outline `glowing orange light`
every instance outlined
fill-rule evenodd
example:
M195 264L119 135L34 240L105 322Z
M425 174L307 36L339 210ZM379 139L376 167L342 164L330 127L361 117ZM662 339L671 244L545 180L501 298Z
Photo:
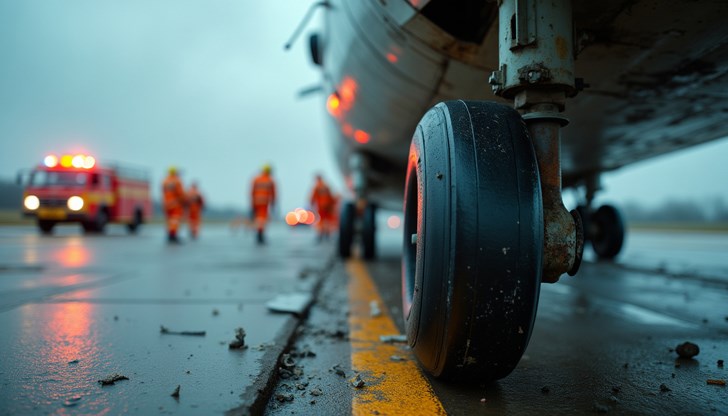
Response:
M393 229L397 229L401 225L401 221L400 217L396 215L391 215L387 220L387 224L389 228Z
M316 220L316 215L314 212L310 211L306 211L307 215L306 220L305 218L304 222L306 225L310 225L314 223Z
M341 85L339 89L339 95L342 103L342 109L347 112L353 105L355 99L358 86L355 80L351 77L347 77L343 79L343 80Z
M44 159L44 165L47 167L52 168L57 166L58 164L58 158L54 155L47 155Z
M339 114L340 100L337 94L333 93L328 97L327 102L327 108L330 114L335 115Z
M70 155L63 155L60 160L60 163L62 167L68 168L72 167L73 161L73 157Z
M296 214L293 212L288 212L285 217L285 220L288 225L293 226L297 224L298 222L298 220Z
M306 222L308 218L308 212L305 210L301 208L297 208L295 211L296 216L299 223L306 223Z
M354 133L354 139L359 143L364 144L368 143L370 139L370 135L366 132L362 130L356 130Z
M391 63L397 63L398 59L397 55L394 55L396 54L389 52L391 53L387 53L386 56L387 60Z

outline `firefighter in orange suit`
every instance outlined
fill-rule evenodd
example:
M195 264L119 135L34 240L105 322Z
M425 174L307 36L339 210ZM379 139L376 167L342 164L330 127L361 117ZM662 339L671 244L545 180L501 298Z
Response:
M324 181L321 175L316 175L315 180L315 184L311 194L310 201L311 205L316 211L319 217L319 221L317 224L319 241L320 240L328 239L334 223L334 218L335 200L328 185Z
M168 242L173 243L179 243L178 230L184 213L184 209L186 201L186 197L182 183L175 167L170 167L168 171L168 175L163 182L162 188L163 194L163 207L166 218L166 224L168 236Z
M269 214L269 209L274 208L276 197L276 188L275 183L271 176L271 166L266 164L263 167L260 174L253 179L251 190L251 209L254 225L257 231L257 243L262 245L265 241L264 233Z
M187 192L188 223L189 223L191 238L195 239L198 237L201 220L201 215L204 208L204 199L198 188L197 183L193 182Z

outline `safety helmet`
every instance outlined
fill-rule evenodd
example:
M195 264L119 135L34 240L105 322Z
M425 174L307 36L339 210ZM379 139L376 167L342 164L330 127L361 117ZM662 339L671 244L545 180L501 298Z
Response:
M170 166L168 170L168 173L172 175L176 175L177 173L177 168L174 166Z
M262 172L268 174L270 174L272 170L270 164L264 164L262 167Z

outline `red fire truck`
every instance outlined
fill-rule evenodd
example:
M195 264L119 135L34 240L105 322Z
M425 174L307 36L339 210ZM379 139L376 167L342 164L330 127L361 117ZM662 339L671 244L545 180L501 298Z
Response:
M135 232L141 224L148 221L152 214L149 178L147 172L140 169L125 168L117 165L99 166L93 156L77 154L60 156L49 155L44 158L43 163L27 173L23 199L23 214L27 217L35 217L40 230L44 233L51 233L57 223L79 222L86 232L103 232L107 223L118 223L125 224L130 232Z

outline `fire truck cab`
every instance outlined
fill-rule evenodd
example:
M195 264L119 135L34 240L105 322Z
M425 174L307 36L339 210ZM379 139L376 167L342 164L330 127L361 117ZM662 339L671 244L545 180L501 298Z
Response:
M116 165L100 166L92 156L78 154L61 156L51 155L46 156L41 164L27 173L23 198L23 216L35 218L42 233L49 234L57 223L79 222L85 231L102 233L107 223L117 223L126 224L128 231L134 233L142 223L147 222L152 216L152 207L149 176L145 170L126 168Z

